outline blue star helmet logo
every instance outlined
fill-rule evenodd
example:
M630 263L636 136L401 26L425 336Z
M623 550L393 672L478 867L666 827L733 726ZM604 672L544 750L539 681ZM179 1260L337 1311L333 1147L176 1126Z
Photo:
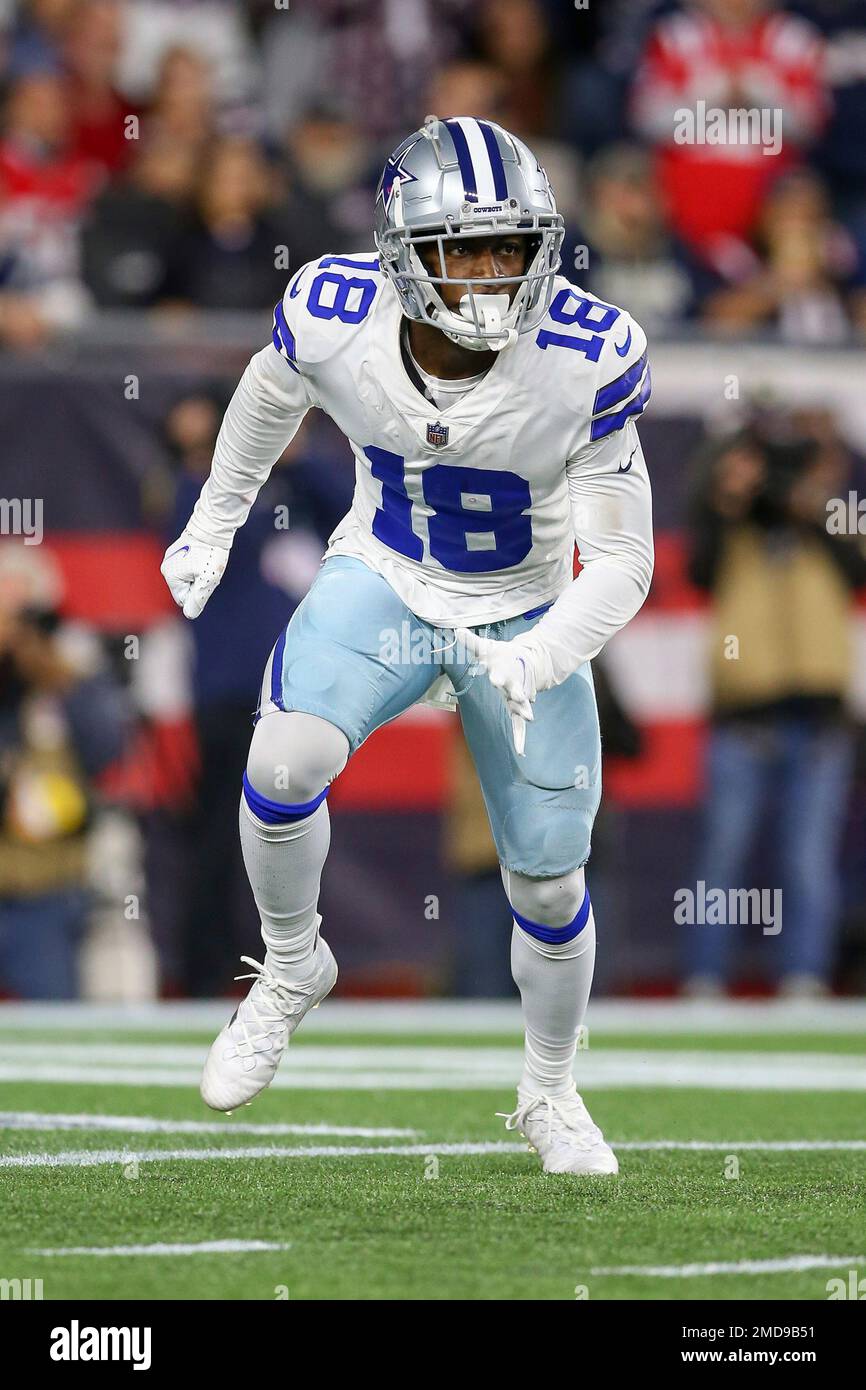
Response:
M388 210L393 194L394 186L396 182L403 184L417 181L417 177L408 170L403 167L403 161L418 142L416 138L409 143L399 148L388 158L382 177L380 192L384 208Z

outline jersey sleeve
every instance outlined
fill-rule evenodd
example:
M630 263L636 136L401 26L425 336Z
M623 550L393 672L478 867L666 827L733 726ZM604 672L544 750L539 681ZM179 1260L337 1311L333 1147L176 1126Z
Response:
M292 340L287 320L280 318L280 336L276 327L276 313L272 342L252 357L229 403L217 438L210 473L202 489L188 525L189 532L206 543L230 548L236 531L244 524L262 485L299 428L309 408L317 402L296 362L285 357Z
M378 257L368 252L356 255L325 255L302 266L290 280L283 297L274 308L272 331L272 346L291 371L304 377L309 391L314 392L318 370L331 356L345 347L347 336L367 319L382 284Z
M640 325L626 313L622 312L613 329L606 336L599 357L590 409L587 444L593 444L610 437L641 416L649 401L651 393L651 374L648 360L646 335Z
M272 345L295 374L301 375L301 367L298 361L297 334L297 321L300 316L302 305L299 301L300 291L306 281L310 280L310 271L316 263L312 262L301 267L291 279L282 299L274 306L272 332Z

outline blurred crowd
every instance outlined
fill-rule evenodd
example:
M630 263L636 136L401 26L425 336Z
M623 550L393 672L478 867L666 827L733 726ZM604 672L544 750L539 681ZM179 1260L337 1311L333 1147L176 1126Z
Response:
M763 0L615 0L583 7L553 0L242 0L0 0L0 345L24 350L79 325L98 308L166 312L269 309L285 285L288 270L317 255L371 246L371 196L386 153L430 112L495 118L530 142L546 165L568 223L564 271L605 299L624 303L655 334L693 320L717 332L770 331L792 342L841 342L866 324L866 9L858 0L812 0L783 7ZM749 137L717 144L707 120L732 111L757 112ZM696 117L684 135L682 112Z
M320 254L372 249L372 196L386 154L430 112L493 118L526 139L547 168L567 224L563 272L604 300L627 306L653 337L763 333L789 345L844 344L866 330L866 12L863 1L611 0L583 7L558 0L122 0L0 0L0 355L25 354L117 310L174 325L209 312L267 313L295 267ZM241 532L218 596L191 629L176 618L150 634L161 698L143 697L142 663L120 649L128 629L70 624L49 546L0 543L0 994L61 998L94 992L151 989L205 996L225 990L238 952L259 942L236 838L236 802L260 673L274 637L310 585L327 537L350 503L352 460L332 424L315 414L291 444L291 469L276 469ZM709 611L709 734L703 818L674 873L728 886L746 882L766 851L789 907L768 983L804 995L863 981L866 910L844 900L864 856L841 854L844 831L866 816L866 780L849 711L857 664L854 600L866 582L864 537L828 534L827 499L845 495L858 467L831 414L776 406L734 411L692 459L673 428L664 445L694 481L686 563ZM120 436L126 461L134 425L149 447L130 469L141 494L137 523L93 516L80 497L54 529L146 525L168 542L182 527L208 469L231 381L196 362L193 371L122 419L106 396L71 421L68 460L87 458L98 493ZM455 939L444 989L466 994L508 994L507 943L512 926L476 781L461 743L455 741L443 847L457 921L475 926ZM704 927L678 941L678 976L695 995L723 991L742 975L736 934ZM636 914L617 910L616 797L606 799L593 848L593 892L609 931ZM606 750L613 758L640 759L644 732L630 722L602 660L595 668ZM758 112L748 140L713 143L707 118ZM616 969L628 942L612 939L601 965L604 989L636 984ZM161 721L176 674L188 688L187 718ZM845 965L842 928L856 916L860 963ZM8 419L26 433L12 402L21 368L15 361L4 384ZM677 837L653 826L654 855ZM292 528L275 534L274 515L284 510ZM664 527L686 526L669 508ZM670 932L667 900L656 915Z

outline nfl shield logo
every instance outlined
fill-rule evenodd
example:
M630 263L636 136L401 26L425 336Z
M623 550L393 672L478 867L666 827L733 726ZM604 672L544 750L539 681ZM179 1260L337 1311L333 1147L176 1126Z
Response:
M437 447L447 446L449 434L449 427L445 426L439 422L427 424L426 436L428 444Z

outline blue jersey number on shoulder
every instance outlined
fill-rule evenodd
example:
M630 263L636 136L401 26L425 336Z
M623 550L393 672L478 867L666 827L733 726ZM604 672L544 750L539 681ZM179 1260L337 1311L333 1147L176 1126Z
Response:
M565 288L556 295L551 304L549 314L554 321L570 326L576 325L590 333L589 338L576 334L563 334L544 329L539 330L536 339L537 346L543 350L552 345L580 351L592 362L598 361L604 341L603 335L609 332L620 315L620 310L593 300L588 300L570 288Z
M463 573L484 573L518 565L532 549L531 517L525 511L532 504L528 481L509 471L492 471L438 464L422 474L423 499L432 510L428 520L430 554L446 568ZM417 562L423 558L423 544L412 528L412 503L405 486L404 458L374 445L364 448L374 477L382 483L382 504L374 513L372 533L388 547ZM470 549L469 535L482 541Z
M373 280L342 275L327 269L334 264L362 270L378 270L379 264L378 259L363 260L336 256L322 258L320 273L313 279L307 299L307 310L315 317L323 319L337 318L344 323L357 324L366 317L375 296L377 286ZM326 286L334 286L333 292L327 292L327 302L323 302L323 294Z

